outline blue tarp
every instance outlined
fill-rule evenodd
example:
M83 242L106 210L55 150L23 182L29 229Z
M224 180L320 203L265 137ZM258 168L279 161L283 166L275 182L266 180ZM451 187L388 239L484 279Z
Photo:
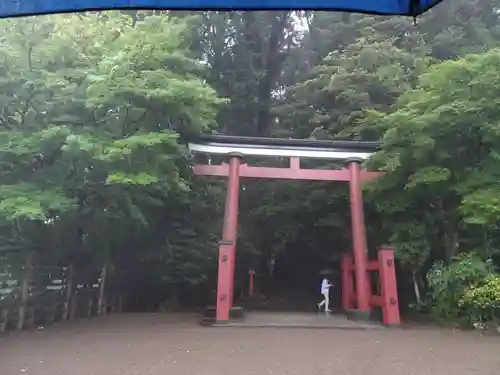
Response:
M423 13L443 0L0 0L0 18L33 15L94 10L123 9L190 9L205 10L209 9L226 10L237 10L246 9L261 10L284 9L333 10L337 11L386 15L399 15L416 16Z

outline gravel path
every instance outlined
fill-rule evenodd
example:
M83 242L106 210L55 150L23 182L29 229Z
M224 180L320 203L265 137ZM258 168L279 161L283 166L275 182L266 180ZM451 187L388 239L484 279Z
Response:
M447 375L500 375L500 337L482 336L473 332L456 332L431 328L391 330L359 330L264 328L207 328L196 325L192 316L137 314L123 314L65 325L58 325L41 331L16 333L0 338L0 375L32 374L37 375L230 375L268 374L285 375L422 375L426 374Z

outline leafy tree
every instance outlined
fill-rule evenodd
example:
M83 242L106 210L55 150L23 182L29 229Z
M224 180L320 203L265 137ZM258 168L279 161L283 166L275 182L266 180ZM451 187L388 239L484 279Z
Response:
M404 94L397 103L397 109L389 114L372 114L373 120L386 129L382 148L370 162L370 166L385 171L386 175L369 186L370 191L379 211L384 217L383 227L397 249L398 258L415 272L422 268L429 257L448 261L463 249L476 251L486 257L496 252L498 248L496 223L499 218L494 204L498 178L496 174L496 150L498 141L495 130L498 114L495 106L498 82L496 77L499 66L499 51L493 50L486 54L469 56L460 60L447 62L431 67L421 78L416 89Z
M194 204L185 202L191 186L185 148L178 137L199 133L214 125L218 107L225 102L203 79L204 66L192 58L184 40L192 19L171 17L164 14L140 14L138 20L119 12L83 14L2 21L2 41L0 46L2 77L0 152L2 184L0 188L0 217L6 230L14 227L13 236L19 241L29 240L39 255L50 256L56 261L78 261L90 256L96 265L126 263L137 258L138 245L133 252L127 242L137 244L136 237L151 235L152 220L158 220L157 209L169 207L171 200L183 199L185 207ZM172 256L166 260L163 253L171 254L172 243L181 243L194 235L173 230L174 239L159 238L154 249L166 268L178 267L185 259ZM175 281L190 284L190 278ZM121 254L128 254L128 261L124 261ZM203 250L196 246L199 257Z
M434 313L440 318L448 322L464 316L468 316L472 311L467 311L463 312L460 305L463 300L464 296L469 294L465 291L474 286L489 280L493 273L491 265L472 253L464 253L454 258L452 262L447 265L442 262L436 262L427 274L427 278L430 289L430 295L432 299L432 308Z
M280 127L290 130L300 137L329 138L336 137L353 138L376 139L379 135L370 128L360 129L357 123L367 109L386 110L404 92L411 87L417 76L427 64L426 60L393 46L393 40L378 42L364 36L345 49L332 52L316 66L308 78L298 83L287 91L287 99L276 110L280 116Z
M293 40L294 32L292 26L291 12L238 12L208 12L204 14L199 25L197 41L193 48L210 68L208 80L221 96L231 98L231 103L225 108L221 110L218 117L219 129L221 133L233 135L266 136L270 134L273 123L271 109L274 103L273 92L278 88L281 70Z

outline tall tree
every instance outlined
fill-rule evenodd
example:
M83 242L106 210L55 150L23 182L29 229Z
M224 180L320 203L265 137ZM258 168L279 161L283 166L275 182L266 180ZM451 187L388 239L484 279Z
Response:
M370 162L372 167L385 171L386 175L369 186L378 208L384 216L383 227L400 252L399 257L417 270L422 266L432 249L432 258L449 260L461 250L475 250L487 257L498 250L498 239L496 199L498 184L497 150L499 140L496 132L498 111L496 102L500 56L498 49L486 53L443 63L433 67L421 76L418 86L401 97L394 112L390 114L373 114L373 120L386 129L382 149Z
M169 217L157 214L179 199L185 213L196 202L187 198L191 191L190 171L185 148L179 141L179 136L201 133L214 125L218 106L224 103L203 79L204 67L192 57L184 39L188 37L191 19L172 17L168 14L141 14L135 19L118 11L80 15L7 20L0 23L3 36L0 47L2 59L0 134L0 218L7 236L25 242L29 240L31 249L55 261L72 261L90 256L95 264L124 262L122 253L137 261L138 238L156 235L157 242L150 247L162 261L165 269L178 267L185 259L171 255L175 245L194 238L200 246L191 249L201 255L207 231L184 233L173 230L168 239L153 232L160 231L160 223ZM188 225L182 215L170 218ZM184 279L175 283L200 282Z
M221 96L229 98L231 103L220 112L218 119L220 133L236 135L265 136L269 134L273 124L271 109L274 103L273 93L278 87L282 66L287 55L288 46L292 43L293 33L291 22L291 12L208 12L204 16L199 28L199 43L197 49L210 68L209 81Z

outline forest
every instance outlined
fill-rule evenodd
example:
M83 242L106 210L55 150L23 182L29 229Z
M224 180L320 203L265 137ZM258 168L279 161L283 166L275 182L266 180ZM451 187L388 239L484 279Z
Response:
M225 181L194 176L186 146L187 139L202 133L270 137L381 141L381 148L366 164L366 168L387 173L364 188L367 231L370 251L385 243L394 247L397 259L401 309L431 314L436 320L473 322L495 320L500 311L500 225L500 9L494 0L457 0L443 3L418 20L326 12L103 12L0 20L0 284L20 273L27 253L37 265L70 265L76 269L106 269L114 287L125 292L127 309L188 308L210 303L216 283L217 245L221 234L225 192ZM275 295L295 302L316 300L320 270L337 267L341 254L352 249L348 188L342 184L278 181L245 181L241 191L237 250L236 293L245 296L249 268L257 270L257 289L269 299ZM339 168L337 163L310 164L317 168Z

